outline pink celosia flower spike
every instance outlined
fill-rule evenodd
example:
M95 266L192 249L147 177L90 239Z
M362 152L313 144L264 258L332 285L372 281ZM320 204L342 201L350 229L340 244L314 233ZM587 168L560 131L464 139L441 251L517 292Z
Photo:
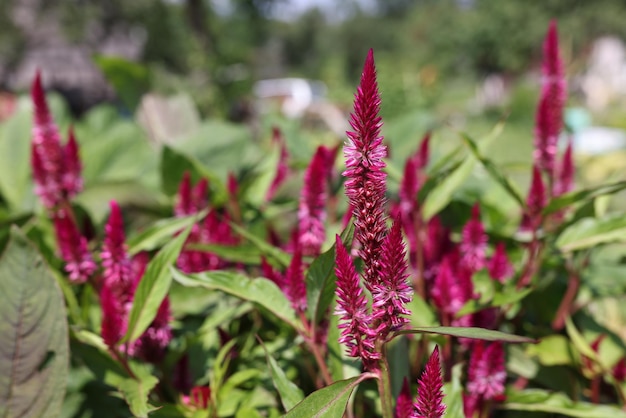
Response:
M339 236L336 236L336 269L337 281L336 285L337 305L335 314L340 316L340 322L341 335L338 342L346 345L348 354L352 357L361 357L366 370L373 370L377 368L376 360L380 359L380 354L376 352L374 344L376 333L368 327L372 319L367 311L367 301L359 282L359 278L353 263Z
M382 254L379 259L380 267L380 281L372 285L372 318L380 321L377 331L384 338L390 331L399 330L410 321L405 317L411 313L406 306L412 299L413 291L407 280L407 267L406 253L401 230L401 223L397 219L386 237L381 248Z
M51 117L42 86L40 74L38 71L31 87L31 96L34 107L34 123L32 133L32 140L31 163L33 168L36 192L45 207L50 209L55 207L67 198L67 190L65 189L64 178L66 171L66 162L64 156L64 151L61 145L59 132Z
M441 418L445 412L446 407L443 401L444 396L443 391L443 383L439 350L436 346L426 365L421 377L418 381L418 395L414 404L415 410L413 417L418 418Z
M480 219L480 206L477 202L472 209L472 216L463 229L462 234L462 240L460 245L461 257L461 262L462 266L472 272L476 272L484 267L486 258L485 254L488 238L484 230L484 227Z
M175 214L180 217L190 215L195 213L193 205L193 201L191 180L191 176L189 172L185 171L182 179L179 186L176 203L174 209Z
M500 242L496 246L494 253L490 261L489 260L488 270L491 278L500 282L503 283L513 275L514 271L513 266L508 258L504 244L505 243Z
M526 208L522 222L522 229L527 229L532 230L538 228L541 222L541 214L546 202L545 188L541 173L538 167L534 165L530 188L526 200Z
M134 278L133 274L131 261L126 252L125 235L123 221L121 211L119 206L116 201L111 201L110 206L111 212L107 223L105 226L105 235L101 254L102 264L104 271L104 283L116 296L120 297L129 293L133 285Z
M63 183L68 199L79 193L83 189L82 166L79 154L79 148L75 136L73 128L70 127L68 135L68 140L64 148L65 172L63 178Z
M542 83L541 97L536 115L535 138L535 151L534 156L536 164L551 178L554 172L555 158L557 150L557 144L563 121L563 111L566 95L566 83L564 76L563 64L559 55L558 35L555 21L551 21L543 46Z
M79 283L85 282L95 271L97 266L93 260L87 246L87 240L80 233L77 227L70 211L67 207L63 206L53 213L53 220L56 236L62 259L66 262L65 270L69 273L69 278L72 282Z
M274 196L279 187L283 184L288 174L289 170L288 162L289 158L289 154L286 143L281 131L278 127L272 127L272 142L280 148L280 154L275 176L266 194L266 201L270 201Z
M563 158L557 173L554 184L553 196L559 196L572 190L574 181L574 165L573 156L572 141L570 140L566 149L563 155Z
M293 255L289 266L286 271L284 285L284 291L292 306L297 312L304 312L307 306L306 295L306 289L305 285L302 258L302 253L300 247L296 246L295 251Z
M105 343L111 348L115 347L125 334L127 330L127 313L123 305L119 302L119 297L114 294L112 289L105 284L100 291L100 303L102 311L101 331L101 335Z
M402 387L397 399L396 403L395 414L395 418L411 418L414 413L414 409L413 402L408 379L405 376Z
M496 342L488 343L479 340L473 343L472 352L468 368L468 375L467 390L470 395L476 396L484 400L497 400L504 394L506 375L504 350L501 342Z
M326 218L326 209L325 211L327 174L329 171L327 164L329 159L328 155L330 151L326 148L320 145L317 149L304 175L304 183L300 198L298 214L298 220L299 244L302 248L303 255L308 256L315 256L319 255L326 236L324 223Z
M352 207L355 218L355 237L361 245L359 253L364 262L364 275L365 283L368 288L379 281L378 260L386 230L386 217L385 212L386 174L383 170L385 163L383 159L387 153L380 131L383 122L379 115L381 102L376 79L373 51L370 49L366 59L354 103L354 110L350 118L350 124L354 131L347 132L348 140L343 150L346 160L346 169L343 174L347 179L345 186L346 194Z

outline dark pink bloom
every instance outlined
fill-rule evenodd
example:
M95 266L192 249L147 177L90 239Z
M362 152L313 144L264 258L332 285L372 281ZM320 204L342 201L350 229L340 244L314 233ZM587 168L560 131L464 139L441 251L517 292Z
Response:
M100 303L102 311L101 331L101 335L105 343L111 348L115 347L127 331L127 317L128 313L117 295L115 295L110 287L104 284L100 292Z
M380 131L383 122L379 115L381 102L376 79L373 51L369 49L354 102L354 110L350 118L350 125L354 131L347 132L348 140L343 150L346 160L346 169L343 174L347 179L345 186L346 194L352 207L355 220L355 237L361 246L359 254L364 263L364 280L368 288L379 281L378 260L386 231L386 217L385 212L386 174L383 170L385 163L383 159L387 153Z
M104 269L104 278L105 286L118 296L129 293L128 289L132 286L134 279L131 262L126 251L125 237L123 221L121 211L119 205L114 201L110 201L111 212L107 223L105 226L105 236L101 253L102 265Z
M177 216L181 217L196 213L195 206L192 195L191 174L187 171L185 171L182 179L179 186L176 203L174 207L174 211Z
M172 332L169 324L171 316L168 297L166 297L159 307L156 317L140 338L135 341L129 348L128 353L136 357L152 363L158 363L163 360L168 345L172 338Z
M496 246L494 253L490 261L489 260L488 270L491 278L500 282L503 283L508 279L513 276L514 272L513 266L510 261L507 255L504 243L500 242Z
M488 238L485 232L484 227L480 219L480 207L477 202L472 209L472 218L467 222L462 231L462 240L460 244L461 259L461 263L463 267L473 272L480 270L485 266L486 257L485 254L487 246Z
M444 257L441 263L431 291L431 295L435 304L439 310L452 316L456 314L473 295L473 285L471 281L471 276L461 269L454 268L455 262L453 254L449 254Z
M441 418L445 412L446 407L443 401L443 382L441 370L441 366L439 352L439 348L436 346L426 365L421 377L418 381L418 394L415 404L416 413L411 417L430 418Z
M191 394L188 396L183 396L183 403L190 407L195 409L204 410L208 408L211 398L211 391L210 387L206 386L196 386L191 389Z
M396 403L395 414L395 418L411 418L414 413L414 409L413 402L408 379L404 377L402 388L398 396Z
M275 283L281 290L284 288L284 280L283 276L272 267L267 261L264 256L261 259L261 270L264 277L269 279Z
M281 131L278 127L272 127L272 142L280 148L280 154L275 176L266 194L266 201L270 201L274 196L279 187L283 184L289 172L288 162L289 158L289 154L286 143Z
M339 236L336 236L336 266L337 284L336 288L337 302L335 314L340 316L340 322L341 335L338 342L346 345L348 354L352 357L361 357L367 371L377 368L376 362L381 356L375 349L374 342L377 334L368 327L372 320L367 310L367 301L359 282L359 277L352 261Z
M62 146L58 129L52 119L41 83L41 78L38 71L31 87L31 96L34 106L34 123L32 133L31 163L35 185L35 190L45 207L51 209L74 196L82 189L81 166L78 154L78 146L71 130L68 144L64 147Z
M521 229L532 230L537 229L541 225L542 217L541 213L546 203L545 188L541 173L538 167L534 165L530 188L526 200L526 208L522 222Z
M379 263L380 278L379 282L372 285L372 318L380 321L377 331L384 338L390 331L399 330L410 321L405 317L411 313L406 306L412 299L413 291L407 280L407 268L406 253L402 235L400 222L396 220L383 242Z
M566 193L572 190L574 181L574 165L573 158L572 141L570 140L564 153L562 161L557 171L554 184L553 196L558 196Z
M326 189L327 179L329 172L328 161L329 150L323 146L318 147L304 175L304 184L301 192L299 205L298 216L299 246L301 246L303 255L308 256L316 256L320 254L322 246L326 238L325 229L325 224L326 214L325 205L327 197Z
M304 279L304 267L302 261L302 253L299 247L297 245L289 266L286 271L284 285L284 291L292 306L297 312L304 312L307 306L306 295L306 289Z
M612 374L616 381L620 383L623 383L626 379L626 358L622 357L615 365L612 370Z
M562 62L560 58L556 22L551 21L543 46L542 83L541 97L536 115L535 138L535 151L534 155L535 161L539 168L547 173L549 177L553 177L558 138L563 124L563 109L566 97L566 84Z
M499 400L504 393L506 377L504 348L501 342L492 342L488 343L480 340L474 342L472 346L471 356L468 368L468 375L467 390L470 395L477 396L481 399L486 400Z
M66 262L65 269L69 274L69 278L72 282L79 283L85 282L95 271L97 267L88 249L86 237L82 236L77 227L71 211L67 207L63 206L54 212L53 216L53 220L58 246L60 248L61 258Z

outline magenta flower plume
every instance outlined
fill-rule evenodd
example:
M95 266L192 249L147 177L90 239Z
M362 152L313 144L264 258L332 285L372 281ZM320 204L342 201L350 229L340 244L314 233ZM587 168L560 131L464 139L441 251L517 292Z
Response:
M626 357L622 357L613 367L611 372L613 376L617 382L622 383L626 380Z
M261 271L264 277L269 279L277 285L281 290L284 289L284 277L269 264L265 257L261 257Z
M191 177L189 172L185 171L182 179L179 186L176 203L174 209L175 215L181 217L186 216L195 213L194 203L193 201L192 192Z
M526 210L522 222L522 229L533 230L539 228L541 221L541 213L546 203L545 187L540 170L537 166L533 166L533 171L530 188L526 200Z
M454 268L456 266L455 255L452 253L445 256L440 265L431 291L431 295L435 304L440 312L453 316L460 310L467 301L473 297L473 286L470 275L465 270ZM466 326L470 324L463 324Z
M105 226L105 236L101 253L102 265L104 269L104 283L115 295L119 297L123 294L127 294L129 288L131 288L134 280L131 261L127 254L123 221L121 211L119 205L114 201L110 201L111 212L107 223Z
M411 313L406 306L412 299L413 291L407 280L407 268L406 253L401 230L401 222L397 220L384 240L379 261L380 265L380 281L372 286L372 318L380 321L377 331L384 338L390 331L399 330L410 321L405 317Z
M366 370L373 370L377 367L376 360L380 359L380 354L375 351L375 343L376 333L368 327L372 319L367 310L367 301L359 282L359 277L352 261L339 236L336 236L336 266L337 284L336 288L337 304L335 314L340 316L340 322L341 335L338 342L346 345L348 354L352 357L361 357Z
M411 418L414 413L414 409L413 402L408 379L405 376L402 387L397 399L396 403L395 414L395 418Z
M501 342L496 342L488 343L479 340L473 343L472 352L468 368L468 375L467 390L470 395L477 396L484 400L498 400L504 394L506 377L504 348Z
M72 130L70 131L68 143L64 148L61 144L59 132L50 114L42 86L39 72L37 72L31 88L31 96L34 107L34 123L32 133L31 163L35 185L35 192L40 198L44 206L49 209L55 208L75 195L82 189L81 166L79 158L78 147Z
M555 158L557 150L557 144L563 121L563 109L566 97L566 84L563 67L559 52L558 35L555 21L551 21L543 46L542 83L541 97L536 115L535 138L535 151L534 156L536 164L552 178L554 172Z
M280 148L280 154L275 176L266 194L265 201L270 201L274 196L279 187L283 184L289 172L288 159L289 161L289 154L285 140L279 128L273 126L272 131L272 142Z
M65 269L69 276L70 281L77 283L83 283L94 273L97 267L87 247L87 241L85 237L81 235L76 225L71 212L67 207L63 206L53 214L53 222L58 245L60 249L61 257L66 262Z
M370 49L366 59L354 103L354 109L350 119L350 125L354 131L347 132L348 140L343 150L346 160L346 169L343 174L347 179L345 186L346 194L352 207L355 218L355 237L361 245L359 254L364 263L364 275L365 283L368 288L379 281L378 260L382 244L386 231L385 199L386 187L386 175L384 171L386 151L380 131L383 122L379 115L381 102L376 79L373 51Z
M172 338L172 332L169 323L171 318L169 302L169 298L167 296L159 307L156 317L140 338L135 341L129 349L129 354L151 363L158 363L162 361L165 356L167 346Z
M564 153L562 161L558 169L554 184L553 196L559 196L572 190L574 181L574 165L573 156L572 141L570 140Z
M496 246L493 256L489 262L488 267L489 274L491 278L500 282L503 283L508 279L513 276L514 272L513 266L510 261L507 255L504 243L500 242Z
M303 255L308 256L316 256L320 254L322 246L326 237L325 227L324 223L326 218L325 202L327 197L326 186L329 169L327 166L329 150L321 145L317 149L311 161L304 174L304 183L300 198L298 214L298 218L299 244L302 248Z
M429 418L441 418L445 412L446 407L443 401L443 383L439 350L436 346L426 365L421 377L418 381L418 395L414 405L416 412L412 417Z
M300 247L296 246L295 251L292 257L290 264L287 269L285 276L284 287L284 291L292 306L297 312L303 312L307 309L306 290L304 279L304 268L302 260L302 253Z
M470 271L475 272L481 269L485 266L486 257L485 254L487 246L488 238L485 232L484 227L480 219L480 207L477 202L472 209L472 217L466 224L462 231L462 240L460 245L460 249L462 256L461 261L462 266Z
M100 303L102 311L101 331L101 335L105 343L111 348L115 347L125 334L127 330L127 313L120 301L119 297L114 294L112 289L105 284L100 291Z

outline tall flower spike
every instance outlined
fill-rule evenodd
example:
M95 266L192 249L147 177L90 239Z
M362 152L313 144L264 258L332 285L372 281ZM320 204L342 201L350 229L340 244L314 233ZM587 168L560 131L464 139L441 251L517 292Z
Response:
M112 348L120 341L125 334L127 329L127 312L125 312L124 307L120 302L118 296L115 295L110 287L105 284L100 291L100 303L102 311L101 331L101 335L105 343Z
M514 274L513 266L508 258L504 244L505 243L499 242L496 246L494 253L489 263L488 268L489 274L491 278L500 282L503 283L508 279Z
M521 224L522 229L533 230L539 227L541 222L541 214L546 202L545 188L540 170L537 166L534 166L529 192L526 201L526 210Z
M408 379L405 376L402 387L397 399L396 403L395 414L395 418L411 418L414 414L414 408Z
M381 102L376 77L373 52L370 48L365 62L359 86L355 95L354 110L350 118L350 125L354 131L347 132L348 139L344 148L346 163L346 169L343 174L347 179L345 186L346 194L352 207L355 218L355 237L361 245L359 254L364 263L364 275L365 283L368 288L379 281L379 255L386 230L385 199L386 187L386 173L382 170L385 166L383 159L387 153L380 131L383 122L379 115Z
M311 161L304 174L304 183L300 198L298 214L298 219L299 243L302 248L303 255L308 256L315 256L319 255L326 236L324 223L326 218L325 201L326 203L326 184L329 170L327 164L329 159L328 155L330 150L323 146L317 147L317 149Z
M380 321L377 331L384 338L390 331L399 330L410 321L405 317L411 313L406 306L412 299L413 291L407 280L407 264L405 246L403 240L400 221L396 220L386 237L381 248L382 254L379 259L380 265L380 281L372 286L372 318Z
M460 250L462 255L461 260L463 267L473 272L480 270L485 266L485 254L488 238L484 231L484 227L480 219L480 207L477 202L472 209L472 216L463 229L462 234L462 241L460 245Z
M280 152L278 164L276 170L275 176L266 194L266 201L270 201L274 196L279 187L282 185L286 178L289 171L288 162L289 158L289 154L285 140L279 128L273 126L272 131L272 142L280 148Z
M541 170L545 171L551 179L554 173L558 138L563 124L563 109L566 97L566 82L564 76L563 64L559 55L558 35L555 21L551 21L543 46L542 81L542 87L541 96L536 115L535 138L535 150L534 155L535 161Z
M32 145L31 158L36 186L35 190L45 207L50 209L56 207L67 198L67 190L65 189L64 178L66 171L66 164L63 147L62 147L58 130L52 119L41 83L40 73L38 71L31 87L31 96L34 107L34 123L32 131Z
M559 196L572 190L574 181L574 165L573 156L572 141L570 140L566 149L563 155L563 158L558 170L554 185L553 196Z
M467 390L470 395L473 395L485 400L496 400L504 394L506 375L504 350L501 342L496 342L488 343L479 340L473 343L472 352L468 368L468 377Z
M179 186L176 203L174 209L175 214L180 217L190 215L195 213L193 206L193 201L191 181L191 177L189 171L185 171L182 179Z
M121 211L119 206L115 201L111 201L110 206L111 212L105 228L105 235L101 254L102 264L104 271L104 280L105 284L115 295L119 297L123 294L128 294L133 284L133 277L131 261L127 254L126 249L124 227Z
M304 312L307 306L306 295L306 289L304 281L304 276L302 258L302 253L300 247L296 245L295 251L293 255L289 266L286 271L284 284L285 286L284 290L288 299L289 299L293 308L298 312Z
M367 301L359 282L359 278L353 263L339 236L336 236L336 266L337 284L336 288L337 302L335 314L340 316L340 322L341 335L338 342L346 345L348 354L352 357L361 357L366 370L373 370L377 367L376 360L380 359L380 354L376 352L374 344L376 333L369 328L371 318L367 311Z
M418 381L418 395L414 405L416 412L412 417L435 418L441 418L445 412L446 407L443 401L443 383L439 350L436 346L426 365L421 377Z
M80 233L69 209L63 206L54 213L53 220L56 236L62 259L66 262L65 270L69 273L69 280L75 283L84 283L95 271L97 266L93 260L87 246L87 240Z
M65 171L63 177L63 185L69 199L79 193L83 189L82 166L79 154L79 148L75 136L73 128L70 127L68 135L68 140L64 148Z

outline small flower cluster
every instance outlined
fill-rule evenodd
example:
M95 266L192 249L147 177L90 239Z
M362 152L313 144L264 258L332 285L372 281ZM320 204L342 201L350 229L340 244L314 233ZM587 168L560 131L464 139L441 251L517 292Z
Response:
M70 200L83 189L83 182L81 174L82 168L79 156L79 148L73 130L69 131L68 140L65 146L61 145L60 135L50 113L41 81L41 76L38 71L31 86L31 96L34 107L34 120L31 145L31 163L36 193L52 219L61 257L66 263L65 269L73 283L83 283L93 275L97 267L88 249L87 239L80 233Z

